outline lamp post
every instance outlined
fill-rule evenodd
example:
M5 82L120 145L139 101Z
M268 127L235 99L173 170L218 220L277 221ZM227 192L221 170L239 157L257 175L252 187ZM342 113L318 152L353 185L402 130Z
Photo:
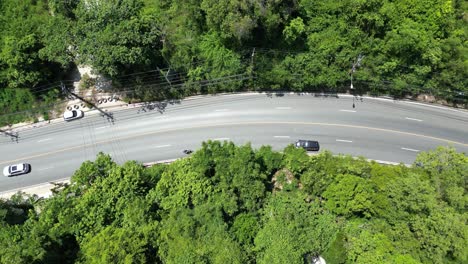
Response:
M350 71L350 80L351 82L350 87L353 97L353 103L352 107L355 108L355 95L353 83L353 74L356 70L358 66L359 67L361 66L361 62L364 57L362 54L359 54L356 60L352 65L352 67Z
M353 64L353 67L351 71L351 82L350 86L351 92L353 96L353 102L352 107L355 108L355 96L354 89L352 81L353 81L353 73L355 69L354 67L356 66Z

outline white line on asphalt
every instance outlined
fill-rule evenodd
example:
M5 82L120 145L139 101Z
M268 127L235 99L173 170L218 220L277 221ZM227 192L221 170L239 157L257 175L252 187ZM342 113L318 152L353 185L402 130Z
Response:
M353 110L346 110L342 109L339 111L346 112L353 112L353 113L357 111Z
M215 110L215 112L220 112L227 111L230 109L219 109Z
M421 122L424 120L422 120L413 118L405 117L405 119L410 120Z
M277 107L274 109L283 110L287 110L292 108L290 107Z
M229 138L215 138L211 140L215 141L220 141L229 140Z
M405 150L416 152L417 152L421 151L419 150L408 148L403 148L403 147L400 149Z
M447 110L461 113L466 114L468 113L464 110L459 110L444 106L430 105L426 103L413 102L409 101L400 101L409 104L419 105L422 106L436 108L443 110Z
M274 138L290 138L290 136L274 136Z
M38 171L41 171L54 168L53 166L49 166L51 167L39 168Z
M97 130L108 128L110 126L102 126L104 127L98 127L94 129Z
M36 142L43 142L48 141L53 139L51 138L45 138L47 139L42 139Z
M445 106L431 105L427 103L414 102L406 100L397 100L389 98L376 97L362 96L362 98L367 99L383 101L386 101L396 103L402 103L418 105L422 106L427 107L437 108L442 110L446 110L467 114L466 110L461 110L455 109ZM350 98L354 97L353 95L343 94L338 94L339 97L345 97Z
M153 148L160 148L169 147L172 145L168 144L167 144L165 145L153 146Z
M337 142L344 142L351 143L354 141L348 140L336 139Z

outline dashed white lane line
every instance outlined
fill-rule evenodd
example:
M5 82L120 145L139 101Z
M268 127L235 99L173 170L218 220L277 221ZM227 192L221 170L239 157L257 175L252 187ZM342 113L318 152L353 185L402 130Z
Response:
M49 141L53 139L51 138L45 138L47 139L42 139L37 141L38 143L43 142Z
M274 109L283 110L288 110L293 108L290 107L277 107Z
M290 136L274 136L274 138L290 138Z
M405 148L403 147L400 149L414 152L419 152L420 150L413 149L409 148Z
M336 139L337 142L342 142L351 143L354 141L348 140Z
M161 148L168 147L172 146L169 144L165 144L167 145L163 145L153 146L153 148Z
M415 121L422 122L423 120L413 118L405 117L405 119Z
M229 109L216 109L215 112L222 112L229 111Z
M215 141L220 141L231 140L228 138L215 138L211 140Z
M51 169L55 167L51 166L50 167L40 168L37 170L40 171Z
M346 112L350 112L354 113L357 111L353 110L349 110L341 109L338 111Z

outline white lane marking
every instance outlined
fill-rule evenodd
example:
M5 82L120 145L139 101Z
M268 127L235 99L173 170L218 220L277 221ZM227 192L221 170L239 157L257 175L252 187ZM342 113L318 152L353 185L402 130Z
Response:
M215 112L220 112L229 111L229 109L219 109L215 110Z
M274 136L274 138L290 138L290 136Z
M405 119L415 121L422 122L423 120L413 118L405 117Z
M336 139L337 142L344 142L351 143L354 141L348 140Z
M211 140L215 141L220 141L229 140L229 138L215 138Z
M347 112L353 112L353 113L357 111L353 110L348 110L342 109L338 111Z
M292 108L290 107L277 107L274 109L283 110L287 110Z
M43 142L52 140L52 138L45 138L47 139L43 139L36 141L39 142Z
M452 111L467 114L467 111L463 110L454 109L449 107L442 106L432 105L425 103L414 102L406 100L397 100L390 98L384 98L374 97L362 96L363 99L367 99L374 100L384 101L396 103L403 103L417 105L426 107L439 108L437 109ZM343 94L338 94L339 97L345 97L350 98L354 97L353 95Z
M97 130L108 128L110 126L102 126L104 127L98 127L94 129Z
M423 103L422 103L407 101L404 100L400 102L403 102L409 104L419 105L422 106L436 108L443 110L447 110L461 113L466 114L468 113L464 110L459 110L448 107L440 106L431 105Z
M41 171L54 168L53 166L49 166L51 167L39 168L38 171Z
M165 145L153 146L153 148L160 148L169 147L172 145L168 144L167 144Z
M416 152L417 152L421 151L419 150L408 148L403 148L403 147L400 149L405 150Z

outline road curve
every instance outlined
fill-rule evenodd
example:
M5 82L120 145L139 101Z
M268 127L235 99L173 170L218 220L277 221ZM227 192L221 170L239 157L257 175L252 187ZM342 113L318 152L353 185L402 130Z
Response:
M217 96L206 96L174 102L151 109L138 107L125 107L114 111L114 125L98 114L88 114L82 119L67 123L59 122L47 126L20 131L18 144L7 137L0 137L0 167L13 163L26 162L32 164L32 173L15 177L0 177L0 192L65 178L70 176L84 160L93 160L98 152L102 151L110 154L119 163L129 160L147 162L183 157L182 149L196 149L206 140L229 140L239 144L251 142L252 146L270 145L279 150L298 139L312 139L320 141L322 150L330 150L335 153L341 153L394 162L412 163L418 152L429 150L441 145L451 145L459 151L468 153L468 113L463 111L408 102L365 98L353 102L353 97L324 98L307 95L285 94L281 96L249 93Z

